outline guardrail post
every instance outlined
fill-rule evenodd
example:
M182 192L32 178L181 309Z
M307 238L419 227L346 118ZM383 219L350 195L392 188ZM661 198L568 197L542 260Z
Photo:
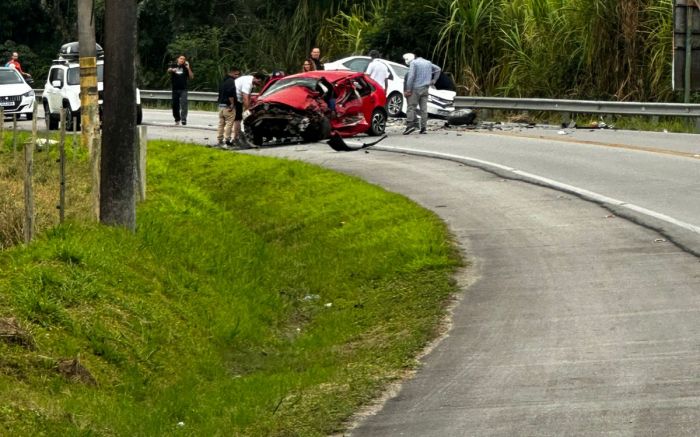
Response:
M568 112L562 112L561 115L561 122L562 127L568 127L571 122L571 114Z
M700 117L696 117L695 120L695 132L700 134Z

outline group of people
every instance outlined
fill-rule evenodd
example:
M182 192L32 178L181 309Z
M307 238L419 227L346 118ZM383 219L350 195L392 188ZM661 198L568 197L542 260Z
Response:
M244 113L250 105L250 97L253 87L262 84L266 77L263 73L257 73L250 75L241 75L241 71L238 67L232 66L220 84L217 102L219 123L217 133L217 142L219 146L232 146L241 141L241 123ZM194 78L194 73L185 55L180 55L167 71L171 78L172 92L172 112L176 125L187 125L188 105L188 81Z
M242 145L242 134L241 123L251 103L251 94L254 87L262 85L268 76L262 73L256 73L242 76L239 67L231 67L219 86L218 101L218 114L217 145L229 147ZM417 130L422 134L426 133L428 115L427 111L428 91L430 86L435 84L441 72L440 67L425 59L417 52L403 54L404 61L410 69L404 79L404 95L407 100L406 127L402 134L407 135ZM172 111L176 125L187 125L188 106L187 97L188 81L194 78L194 74L186 56L180 55L175 62L167 70L171 77L172 89ZM391 74L386 64L380 60L380 53L376 50L371 50L369 54L372 59L365 72L386 91ZM302 63L302 72L323 70L324 66L321 60L319 48L312 48L309 57ZM420 109L420 121L417 116L417 109ZM17 62L18 69L21 73L21 68ZM18 54L13 53L13 59Z
M404 79L404 87L403 94L407 100L406 125L403 135L407 135L417 130L422 134L427 134L427 121L428 117L427 106L430 86L435 85L440 76L441 68L420 56L417 50L415 53L407 53L403 55L404 63L409 66L409 70ZM382 86L385 91L388 87L388 82L391 74L386 64L379 59L380 55L378 51L372 49L368 54L372 60L367 67L365 73ZM420 109L420 121L417 116L417 109Z
M217 146L233 147L242 145L241 123L251 103L251 94L254 87L262 85L268 76L262 73L256 73L248 75L241 75L241 71L238 67L232 66L220 84L217 101L218 113ZM172 92L172 112L176 125L187 125L188 105L188 81L194 78L194 73L185 55L180 55L167 71L171 78ZM303 71L323 70L324 66L321 61L319 48L313 48L309 56L304 62Z
M309 57L305 59L303 63L301 72L307 72L311 71L324 70L324 65L321 61L321 53L319 48L316 47L311 50Z

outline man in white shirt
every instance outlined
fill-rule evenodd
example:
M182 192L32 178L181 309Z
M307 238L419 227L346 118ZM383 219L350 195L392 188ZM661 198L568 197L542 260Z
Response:
M372 50L368 53L372 60L369 64L366 70L366 74L370 76L374 80L382 86L385 91L388 87L388 79L390 75L390 71L385 63L379 59L380 53L376 50Z
M249 109L251 101L250 97L253 87L261 85L265 81L266 77L263 73L255 73L252 75L239 76L235 81L237 97L236 102L236 112L234 124L234 142L241 141L241 122L243 118L243 113Z

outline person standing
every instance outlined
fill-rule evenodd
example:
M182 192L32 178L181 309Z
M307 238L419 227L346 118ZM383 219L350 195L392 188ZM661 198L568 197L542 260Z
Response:
M368 65L366 70L366 74L370 76L374 80L381 85L386 92L388 85L388 80L390 75L390 71L385 63L379 59L380 53L376 50L372 50L368 53L372 60Z
M322 62L321 61L321 53L320 48L316 47L312 49L310 53L310 57L313 62L315 66L314 70L324 70L324 66Z
M315 63L311 58L307 58L304 62L302 67L302 71L300 72L304 72L315 71Z
M21 65L19 61L19 56L18 52L13 52L9 60L5 65L5 67L13 68L16 70L26 79L30 78L32 76L28 73L25 73L22 69Z
M262 73L255 73L252 75L245 75L235 79L236 91L236 111L234 125L234 142L241 143L241 123L244 114L250 106L251 101L252 87L261 85L266 78L266 75Z
M175 63L170 66L167 70L171 77L172 89L172 110L176 126L180 124L187 125L188 105L188 101L187 97L188 91L188 80L195 78L189 63L184 55L180 55L177 59Z
M228 147L232 146L232 134L236 111L236 90L235 79L240 76L240 70L236 67L231 67L226 77L224 78L219 87L218 99L219 119L217 134L217 145L220 146L226 145Z
M426 130L428 114L427 111L427 104L429 92L429 87L435 83L441 73L441 68L427 60L421 57L419 53L407 53L403 55L405 63L410 67L404 81L404 94L407 99L407 118L406 127L403 134L407 135L413 132L419 127L416 115L416 108L420 107L420 134L425 134Z

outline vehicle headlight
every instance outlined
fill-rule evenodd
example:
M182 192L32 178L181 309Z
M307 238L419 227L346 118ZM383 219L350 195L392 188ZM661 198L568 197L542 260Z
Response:
M32 90L31 90L21 95L24 97L31 98L35 97L35 92Z

